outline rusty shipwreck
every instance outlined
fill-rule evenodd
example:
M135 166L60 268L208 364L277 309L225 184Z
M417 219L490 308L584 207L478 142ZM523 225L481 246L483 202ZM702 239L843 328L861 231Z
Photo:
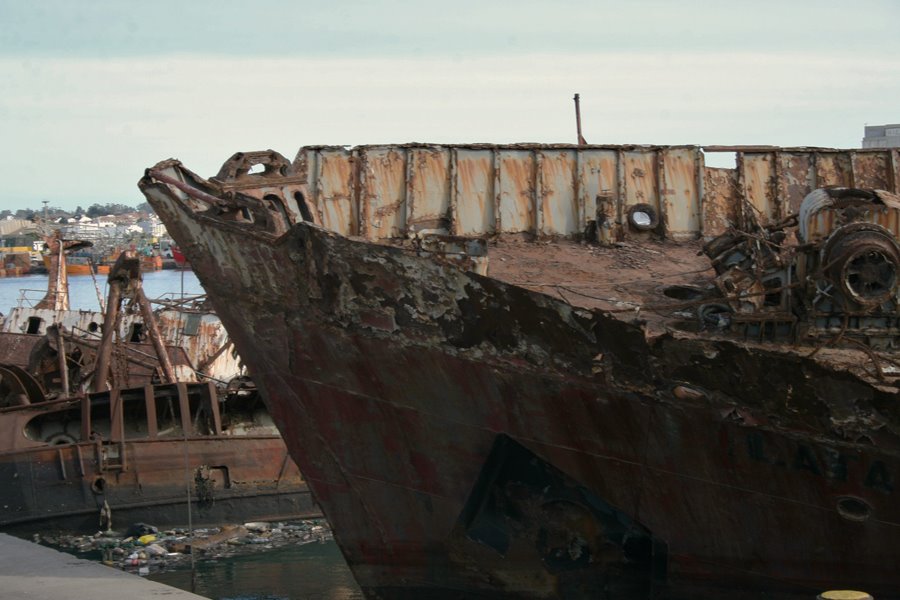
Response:
M224 328L203 298L194 296L150 302L142 292L140 256L123 252L109 274L109 293L104 311L70 310L66 280L67 252L80 244L55 236L47 292L33 307L26 302L14 307L0 328L0 519L0 528L7 531L33 531L36 527L96 531L102 527L126 527L137 520L160 525L212 524L257 519L292 518L319 514L307 487L242 366Z
M408 145L303 148L292 162L272 151L236 154L208 181L171 159L149 168L139 185L189 260L258 381L277 424L333 527L336 539L362 588L371 598L526 598L759 597L812 597L823 589L855 587L890 597L900 589L900 438L900 304L900 196L900 152L748 146ZM707 168L707 154L732 153L736 168Z

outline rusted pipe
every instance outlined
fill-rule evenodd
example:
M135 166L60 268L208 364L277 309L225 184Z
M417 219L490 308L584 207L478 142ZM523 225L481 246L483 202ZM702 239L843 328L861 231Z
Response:
M62 392L64 397L68 397L69 393L69 384L67 360L64 337L61 325L56 325L57 348Z
M171 383L176 380L174 370L154 316L150 303L143 292L139 280L135 288L135 294L140 308L144 323L157 355L161 369L166 383Z
M102 335L98 351L92 390L98 392L105 391L109 372L112 344L112 338L120 305L123 282L111 279L108 283L110 287L106 311L102 328Z
M126 345L122 348L124 355L124 360L130 364L140 366L152 370L156 368L155 355L144 352L131 346ZM92 349L95 354L100 346L101 342L78 337L71 334L65 334L67 341L79 347ZM138 357L144 357L153 360L153 362L142 360ZM131 355L138 355L136 357Z
M574 96L575 110L576 114L577 136L577 141L578 145L588 145L582 134L582 130L580 108L580 96L577 92Z
M181 181L153 169L147 169L146 175L176 188L188 195L196 199L218 207L224 206L223 200L191 186Z

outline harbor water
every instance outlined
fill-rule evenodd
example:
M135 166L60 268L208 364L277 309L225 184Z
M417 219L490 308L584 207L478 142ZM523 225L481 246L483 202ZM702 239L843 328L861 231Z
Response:
M150 579L217 600L357 600L363 597L335 542L329 539L323 542L285 546L251 554L197 560L193 568L182 568L150 574ZM143 274L143 287L148 299L163 297L173 298L203 294L203 289L192 271L162 270ZM33 306L47 289L47 275L30 275L21 277L0 278L0 313L6 315L16 305ZM98 290L105 300L108 290L105 276L69 276L70 306L72 310L99 310Z
M204 293L194 273L188 270L161 270L142 274L145 294L150 300L161 297L177 298L182 295L195 295ZM10 309L18 305L24 295L25 306L32 305L42 298L47 288L48 276L44 274L15 277L0 278L0 313L7 315ZM105 300L108 293L105 275L78 275L68 277L70 297L70 309L75 310L99 310L98 290Z
M363 596L334 541L329 541L287 546L260 553L217 559L197 561L193 570L181 569L151 574L149 579L217 600L361 600Z

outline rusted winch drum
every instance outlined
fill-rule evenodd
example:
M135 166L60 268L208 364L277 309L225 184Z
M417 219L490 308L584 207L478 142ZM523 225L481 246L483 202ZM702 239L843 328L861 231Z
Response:
M842 296L863 310L878 307L896 296L900 275L900 247L890 232L878 225L866 223L853 223L839 228L829 237L822 250L821 262L830 281L840 289Z
M806 196L801 204L798 216L798 238L802 243L818 249L818 264L822 274L838 293L838 306L853 313L870 313L889 302L893 305L885 308L888 312L893 311L900 279L900 196L887 191L837 187L817 189Z

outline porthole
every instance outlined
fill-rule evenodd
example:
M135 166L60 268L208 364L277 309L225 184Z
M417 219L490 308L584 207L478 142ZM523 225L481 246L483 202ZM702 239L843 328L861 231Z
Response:
M871 506L863 500L856 497L846 496L838 499L837 504L837 510L842 517L848 520L860 522L867 520L871 516L872 510Z
M637 204L629 208L628 213L628 222L631 227L638 231L649 231L654 229L658 226L659 222L657 211L653 207L648 204Z
M106 489L106 480L102 477L96 477L91 485L91 489L95 494L100 495L104 493Z

